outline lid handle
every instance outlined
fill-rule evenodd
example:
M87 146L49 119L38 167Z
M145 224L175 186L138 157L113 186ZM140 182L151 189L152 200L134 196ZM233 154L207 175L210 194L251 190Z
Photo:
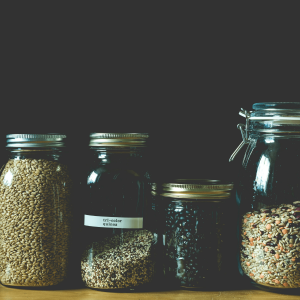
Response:
M250 112L241 108L241 110L238 114L246 118L246 125L242 124L238 124L236 128L240 129L242 137L243 140L232 154L229 159L229 162L233 161L238 152L239 152L244 145L249 143L249 138L248 134L249 124Z

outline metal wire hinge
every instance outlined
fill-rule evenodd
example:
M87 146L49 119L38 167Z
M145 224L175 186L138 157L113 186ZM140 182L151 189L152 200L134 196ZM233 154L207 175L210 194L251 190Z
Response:
M249 121L251 110L249 113L248 111L241 108L241 110L239 113L240 115L245 117L246 119L246 125L242 124L238 124L237 127L241 132L242 138L243 140L232 154L229 159L229 162L233 161L235 157L237 154L245 144L249 144L249 138L248 133L249 125Z

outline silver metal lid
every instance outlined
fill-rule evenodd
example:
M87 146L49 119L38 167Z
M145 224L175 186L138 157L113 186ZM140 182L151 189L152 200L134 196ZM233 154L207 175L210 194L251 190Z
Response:
M90 141L89 146L99 147L103 146L105 147L109 146L116 147L145 147L146 145L146 141L149 136L147 133L91 133L90 136Z
M53 147L65 147L65 143L66 135L64 135L53 133L54 134L51 133L47 134L10 134L6 136L7 139L7 143L6 147L22 148L24 147L28 148L29 147L35 148L42 147L48 147L46 148Z
M233 189L233 184L229 183L225 183L219 180L197 179L178 179L171 183L153 184L152 189L152 194L155 195L159 194L164 197L178 198L193 199L197 199L201 200L206 199L225 199L229 198L231 194L231 190Z

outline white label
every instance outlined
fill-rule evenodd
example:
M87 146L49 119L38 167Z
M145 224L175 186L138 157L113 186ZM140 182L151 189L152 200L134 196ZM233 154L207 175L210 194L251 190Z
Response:
M84 215L84 225L87 226L93 227L112 228L127 228L142 229L143 227L143 218L137 217L114 217L102 216Z

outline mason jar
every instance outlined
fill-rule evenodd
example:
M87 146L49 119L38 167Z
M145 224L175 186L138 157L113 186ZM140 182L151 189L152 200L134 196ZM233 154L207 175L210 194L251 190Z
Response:
M154 280L156 267L156 254L157 234L154 229L151 199L150 181L145 151L148 134L142 133L91 133L90 138L90 151L89 164L86 179L86 189L83 207L84 220L83 237L83 243L84 249L81 261L81 268L82 280L88 288L113 290L126 289L133 290L148 286Z
M235 239L236 239L235 220L236 211L235 202L231 195L233 184L216 180L177 180L173 182L153 185L153 193L160 211L160 219L159 224L162 229L163 256L162 263L164 280L167 286L178 288L201 289L223 289L236 282L237 274L233 271L236 264Z
M9 152L9 158L0 176L0 280L3 285L19 287L50 287L55 286L63 282L67 275L72 214L70 202L72 182L70 178L64 155L65 135L53 134L9 134L7 138L7 148Z
M247 145L237 182L237 202L239 206L239 269L244 278L257 287L268 291L292 293L299 291L300 283L300 169L300 102L268 102L266 103L255 103L252 111L241 110L240 115L246 118L246 125L239 124L243 137L243 141L231 158L231 161L243 145Z

